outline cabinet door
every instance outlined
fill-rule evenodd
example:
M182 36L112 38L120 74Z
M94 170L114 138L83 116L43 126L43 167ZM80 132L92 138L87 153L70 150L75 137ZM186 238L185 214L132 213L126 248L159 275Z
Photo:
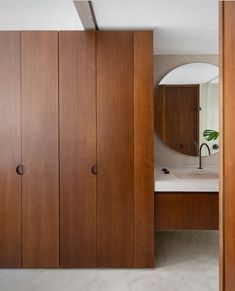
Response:
M58 55L58 32L22 32L21 44L22 60L22 158L25 170L22 180L22 237L23 267L59 267L59 189L58 166Z
M60 32L60 54L59 58L60 64L60 265L63 267L95 267L97 259L96 256L96 177L91 170L92 166L96 165L96 91L95 32Z
M153 87L153 31L135 31L134 34L134 189L135 245L135 267L154 267L155 262L154 257L154 148L154 122Z
M97 188L98 234L98 263L100 267L134 267L134 65L133 32L97 32L97 151L98 165Z
M21 163L21 140L20 135L21 129L20 106L21 102L20 69L20 32L0 32L0 143L1 147L0 170L0 267L21 267L21 177L15 173L17 165Z

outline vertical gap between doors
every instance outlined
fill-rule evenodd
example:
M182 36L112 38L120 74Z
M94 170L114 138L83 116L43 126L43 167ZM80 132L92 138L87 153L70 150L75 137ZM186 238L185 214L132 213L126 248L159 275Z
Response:
M98 89L97 87L98 83L97 76L98 78L97 67L98 69L97 60L97 40L98 42L97 32L95 32L95 108L96 116L95 120L96 124L96 163L97 167L98 175L96 175L96 267L99 267L99 223L98 218L99 220L98 209L98 177L99 173L98 156Z
M20 163L23 164L23 152L22 148L23 144L22 133L23 135L22 124L23 126L22 117L22 76L22 32L19 33L20 41L20 53L19 51L20 59ZM21 204L21 267L23 267L23 185L22 187L23 179L21 175L20 178L20 186Z

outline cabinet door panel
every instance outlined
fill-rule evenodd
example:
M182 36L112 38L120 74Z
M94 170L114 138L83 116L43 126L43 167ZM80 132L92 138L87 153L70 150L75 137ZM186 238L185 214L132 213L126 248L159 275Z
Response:
M21 121L20 114L21 93L20 78L20 32L0 32L0 143L1 147L0 180L0 267L21 267L21 177L16 174L16 167L21 161L21 139L20 135L21 129L20 125Z
M60 142L60 231L60 263L62 267L95 267L97 259L96 256L96 177L91 171L92 166L96 164L96 85L95 40L95 32L60 32Z
M21 46L22 56L22 159L25 169L22 181L22 233L23 267L59 267L59 189L58 166L58 32L34 32L22 32Z
M134 89L134 185L135 225L135 267L154 267L154 181L154 121L153 88L153 31L136 31L134 34Z
M97 188L98 232L98 264L102 267L134 267L134 181L134 75L133 38L133 32L97 32L97 151L98 165Z

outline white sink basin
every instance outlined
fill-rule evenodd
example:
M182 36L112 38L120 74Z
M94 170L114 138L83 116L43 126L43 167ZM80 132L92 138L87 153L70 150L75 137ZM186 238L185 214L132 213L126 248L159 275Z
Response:
M219 192L219 182L218 167L208 167L203 169L199 169L191 167L182 167L178 168L174 167L167 168L171 172L168 174L164 174L161 170L161 168L155 168L155 191L160 192Z
M211 180L218 179L218 174L219 173L215 172L205 169L195 169L195 170L187 172L182 172L174 170L172 171L175 176L179 179L204 179Z

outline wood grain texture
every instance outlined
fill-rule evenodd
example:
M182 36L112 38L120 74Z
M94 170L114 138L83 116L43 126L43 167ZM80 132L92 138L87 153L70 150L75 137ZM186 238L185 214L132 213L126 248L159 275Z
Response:
M91 167L97 163L96 156L96 46L96 37L94 32L60 32L60 46L60 115L60 267L95 267L97 259L96 255L96 177L91 171Z
M223 175L224 169L224 136L223 131L224 133L223 124L224 124L223 120L224 114L223 85L224 81L223 50L224 46L223 42L224 36L224 23L223 25L224 17L224 1L220 1L219 6L219 130L220 134L219 143L220 148L219 153L219 285L220 291L225 291L225 275L224 252L224 173Z
M59 267L59 188L58 165L58 32L35 32L22 32L21 46L22 56L22 157L25 168L22 185L22 223L23 231L22 235L23 267Z
M98 165L97 188L98 230L98 265L101 267L134 267L134 156L134 79L133 36L133 32L97 32L97 151Z
M142 31L138 32L134 32L134 195L135 227L135 267L139 267L143 268L148 267L153 267L155 258L154 253L154 152L153 147L154 143L153 139L154 133L154 121L153 86L153 35L152 31Z
M1 155L0 180L0 267L21 267L21 177L16 174L16 166L21 163L21 139L20 135L21 129L21 123L20 112L21 108L20 81L20 32L0 32L0 119L0 133Z
M187 155L196 156L198 155L196 146L194 144L195 141L199 145L199 98L200 90L199 85L159 85L156 91L155 102L155 127L156 127L158 136L170 147L179 152Z
M235 2L231 1L224 1L223 5L222 26L222 40L221 55L222 61L221 65L223 93L222 97L223 101L222 115L223 121L222 129L223 137L222 155L223 169L222 173L221 194L223 198L223 204L224 210L221 215L223 215L223 238L224 256L223 260L224 268L224 280L223 291L231 291L235 290L235 214L235 186L233 173L235 169L235 153L234 149L235 137L235 126L234 128L235 116L234 112L235 106L235 100L234 96L235 88L235 29L234 31L235 23Z
M205 193L197 192L191 192L187 193L183 192L155 192L155 230L217 230L219 227L219 202L218 193L214 192Z

